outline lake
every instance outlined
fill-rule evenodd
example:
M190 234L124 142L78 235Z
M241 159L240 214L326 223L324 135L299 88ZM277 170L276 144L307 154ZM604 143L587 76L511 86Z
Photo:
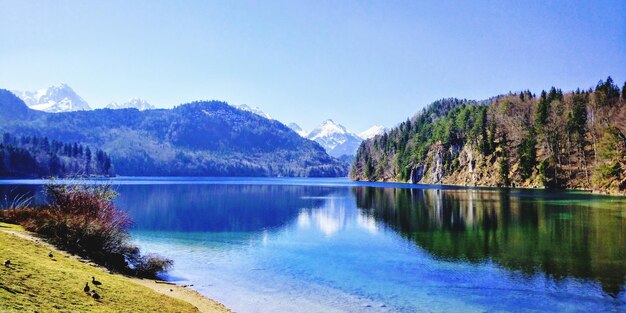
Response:
M134 220L133 239L145 252L155 252L173 259L176 265L165 278L185 284L239 312L497 312L501 311L566 312L626 312L626 198L599 196L578 192L551 192L539 190L452 187L355 182L345 179L250 178L126 178L93 181L112 184L119 193L116 203L120 208L128 211ZM4 200L25 193L36 194L36 201L43 201L40 180L0 180L0 194Z

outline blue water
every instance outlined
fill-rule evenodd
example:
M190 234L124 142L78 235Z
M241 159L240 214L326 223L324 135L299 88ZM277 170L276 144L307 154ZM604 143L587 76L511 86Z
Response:
M358 183L343 179L245 178L130 178L96 181L112 184L119 194L115 204L129 212L135 221L132 237L144 251L158 253L173 259L176 265L165 278L185 284L239 312L599 312L626 312L626 198L598 197L580 193L525 190L472 189L375 183ZM8 195L37 190L43 181L0 181L0 193Z

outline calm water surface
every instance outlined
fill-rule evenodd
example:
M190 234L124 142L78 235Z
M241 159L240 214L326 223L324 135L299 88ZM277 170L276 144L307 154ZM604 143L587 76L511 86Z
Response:
M136 222L132 236L142 248L174 259L176 265L166 278L185 284L239 312L489 312L510 311L557 312L626 312L626 198L591 196L583 193L522 190L444 188L437 186L410 186L398 184L357 183L344 179L152 178L119 178L111 181L120 194L116 201L120 208L127 210ZM0 194L9 197L33 191L41 202L41 180L0 181Z

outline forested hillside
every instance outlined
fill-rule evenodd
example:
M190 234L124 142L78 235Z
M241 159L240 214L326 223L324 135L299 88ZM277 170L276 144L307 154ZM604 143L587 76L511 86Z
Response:
M46 138L30 136L26 137L15 137L5 133L0 140L0 177L32 177L55 176L81 176L98 175L107 176L113 173L110 156L98 149L92 152L90 147L75 143L64 143Z
M29 109L24 102L8 91L0 89L0 131L22 136L37 136L65 142L76 142L99 148L110 155L116 174L155 176L159 175L220 176L347 176L349 167L344 163L327 155L322 147L312 141L303 138L281 123L255 114L237 109L223 102L215 101L206 101L184 104L171 109L148 110L124 109L115 110L107 109L60 113L46 113Z
M433 103L416 115L385 134L368 140L361 144L351 171L351 177L358 180L383 181L396 181L417 183L560 188L581 188L623 193L626 189L626 106L624 101L626 85L620 90L610 77L605 81L600 81L595 88L565 93L554 87L537 95L527 91L512 93L481 102L453 99L444 99Z

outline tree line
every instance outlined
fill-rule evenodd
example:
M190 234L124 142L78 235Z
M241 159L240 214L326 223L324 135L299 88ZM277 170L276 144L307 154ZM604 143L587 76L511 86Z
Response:
M4 133L0 142L0 177L34 177L55 176L59 177L74 176L84 176L97 175L108 176L113 174L113 170L110 156L100 149L93 150L88 146L77 143L65 143L54 140L50 140L46 137L28 136L14 136L8 133Z

